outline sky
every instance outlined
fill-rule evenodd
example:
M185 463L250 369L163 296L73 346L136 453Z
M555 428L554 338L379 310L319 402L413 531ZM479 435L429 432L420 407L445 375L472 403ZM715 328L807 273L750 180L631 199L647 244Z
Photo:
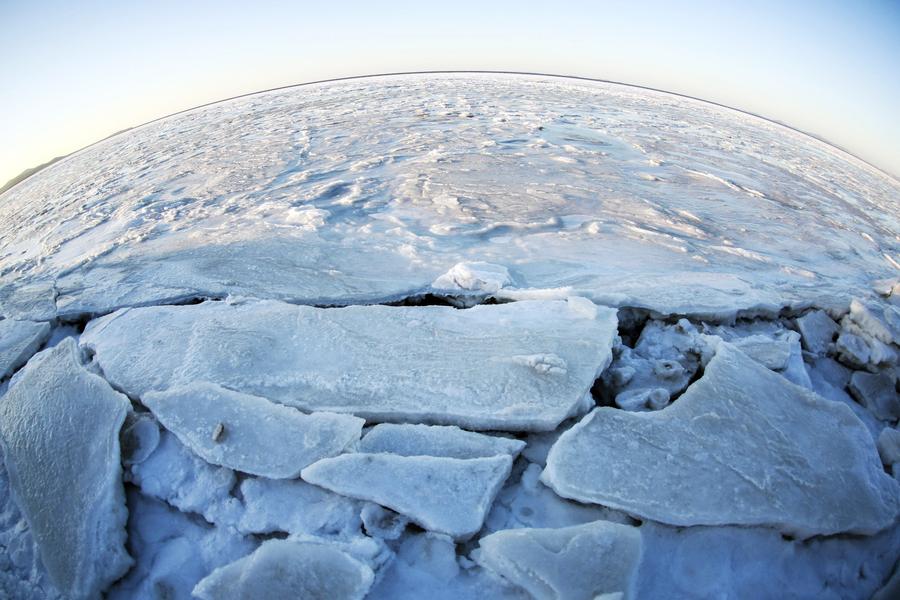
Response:
M682 93L750 111L821 136L897 177L900 173L900 0L697 2L652 0L572 2L489 1L331 2L218 1L76 2L0 0L0 68L4 74L0 91L0 185L23 170L87 145L115 132L196 105L254 91L308 81L383 72L454 69L530 71L608 79Z

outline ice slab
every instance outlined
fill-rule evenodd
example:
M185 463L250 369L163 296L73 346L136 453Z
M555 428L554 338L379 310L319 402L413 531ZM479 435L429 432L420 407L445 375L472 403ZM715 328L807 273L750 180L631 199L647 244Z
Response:
M240 490L244 508L236 527L241 533L267 534L279 531L297 535L302 534L346 538L359 532L361 523L360 514L362 507L361 502L336 494L301 480L277 480L250 477L241 482Z
M503 287L511 283L511 277L506 267L484 262L473 262L469 263L458 263L447 272L439 277L432 283L432 287L436 290L444 292L470 292L489 294L496 293Z
M65 339L57 346L38 355L26 366L0 403L0 438L13 494L40 549L41 559L56 587L71 598L94 598L126 572L132 563L125 547L127 513L121 477L119 431L131 406L128 399L111 388L107 382L83 368L75 340Z
M479 564L493 570L526 590L537 600L575 600L592 599L605 594L622 594L629 597L634 573L641 555L641 532L635 527L602 521L555 529L518 529L496 532L481 539L479 549L472 555Z
M674 405L656 413L629 413L609 408L598 408L562 436L550 452L542 479L563 497L614 507L643 518L676 525L768 525L803 537L844 532L873 533L891 525L900 510L900 486L882 470L870 433L847 407L823 399L771 372L728 344L722 343L703 375Z
M353 416L327 413L304 414L296 409L273 403L263 398L229 390L208 382L198 382L160 392L150 392L142 396L142 403L149 408L164 426L178 436L179 440L207 462L251 474L274 479L289 479L298 477L301 470L319 459L338 454L359 440L364 420Z
M824 310L813 310L796 319L797 327L801 335L804 348L809 351L820 355L824 355L840 331L838 326Z
M304 480L340 494L377 503L406 516L427 530L444 533L458 539L467 539L478 531L499 490L511 471L512 459L507 454L486 458L463 459L422 456L409 457L386 454L371 454L357 453L324 459L303 470L302 475Z
M851 394L864 406L872 412L877 418L887 421L894 421L900 418L900 393L897 389L896 378L893 373L885 371L876 374L858 371L852 374L848 388Z
M0 379L7 377L26 362L43 344L50 336L50 323L8 319L0 320Z
M389 453L404 456L431 456L465 459L507 454L515 458L526 445L523 441L504 437L492 436L466 431L454 426L437 426L383 423L375 426L364 436L359 445L359 451L366 453Z
M324 309L267 301L236 304L209 302L191 306L165 306L125 310L91 322L80 341L95 352L96 359L111 383L136 396L200 380L312 411L351 413L375 421L410 421L460 425L470 429L551 430L563 419L584 409L583 399L597 376L609 362L617 323L615 313L579 297L562 301L527 301L460 310L438 306L406 307L370 306Z
M194 589L194 595L203 600L248 600L260 598L300 598L312 600L360 600L366 595L374 580L374 574L368 566L331 545L283 540L269 540L261 545L254 553L216 570L200 582Z
M886 344L900 345L900 308L887 304L877 304L873 302L864 302L854 298L850 306L850 318L869 335Z

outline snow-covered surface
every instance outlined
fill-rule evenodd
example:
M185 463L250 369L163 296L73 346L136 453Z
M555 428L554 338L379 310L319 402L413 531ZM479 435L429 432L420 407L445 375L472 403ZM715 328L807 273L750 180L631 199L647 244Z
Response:
M68 597L149 598L369 597L377 599L680 598L895 598L900 587L900 433L900 212L900 183L830 146L770 122L689 99L617 85L533 76L451 74L363 79L274 91L188 111L111 138L51 166L0 196L0 583L0 597L34 600Z
M85 370L81 363L78 347L72 339L33 358L0 402L0 440L12 493L40 549L42 563L59 591L70 598L94 598L127 571L132 562L125 549L127 513L121 476L119 430L130 407L127 398L114 390L100 377Z
M892 524L900 514L900 485L884 473L870 434L847 407L822 399L766 369L729 344L722 342L702 377L675 404L659 412L640 414L599 407L562 436L550 452L542 479L563 497L614 507L644 518L675 525L767 525L804 537L846 532L872 534Z
M194 452L209 463L273 479L288 479L298 477L302 469L322 458L337 455L358 442L364 421L353 416L324 413L304 414L295 409L273 403L266 399L225 389L213 384L202 382L142 395L142 403L149 408L162 424Z
M611 359L610 347L616 332L616 312L580 298L552 301L526 301L461 310L444 306L394 307L376 305L326 309L270 301L241 303L209 302L191 306L148 307L123 310L91 322L80 339L113 384L133 396L143 397L147 392L202 381L309 410L350 413L374 420L450 423L477 429L552 429L570 415L585 411L584 396Z
M485 262L507 267L520 288L563 288L605 303L648 306L662 312L716 313L850 297L868 290L871 280L897 277L898 253L896 200L900 184L843 153L816 140L758 118L684 98L609 84L540 77L464 75L387 77L299 87L239 99L183 113L112 138L53 165L3 194L0 204L0 272L5 279L0 312L16 314L43 300L63 314L91 313L194 296L249 295L311 303L349 303L394 297L424 288L459 263Z

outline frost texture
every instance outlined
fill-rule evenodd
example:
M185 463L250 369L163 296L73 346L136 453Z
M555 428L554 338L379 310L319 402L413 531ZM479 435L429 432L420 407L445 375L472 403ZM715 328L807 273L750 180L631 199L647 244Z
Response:
M657 413L628 413L607 408L597 409L560 437L550 453L542 479L562 496L617 508L640 517L676 525L758 524L772 526L804 537L844 532L873 533L892 524L900 509L900 486L883 472L870 434L849 410L789 383L723 342L701 378L674 405Z
M369 567L335 547L322 543L307 543L284 540L271 540L262 544L253 554L218 569L199 583L194 591L194 595L203 600L250 600L260 598L301 598L311 600L362 600L373 583L374 575Z
M130 406L126 397L115 391L101 378L85 370L81 364L75 340L67 339L36 357L24 370L0 403L0 437L13 496L25 517L40 551L41 559L56 587L70 598L93 598L127 571L132 562L124 547L127 513L121 479L119 432Z
M350 413L372 420L407 421L455 424L474 429L552 429L571 414L582 411L584 396L611 359L611 344L616 332L616 312L577 297L562 301L528 301L460 310L437 306L409 307L368 306L323 309L266 301L234 305L221 302L124 310L90 323L80 342L95 352L98 363L111 383L135 396L200 380L308 410ZM554 369L522 359L537 354L553 354Z
M297 478L303 468L322 458L338 454L358 441L364 420L352 416L323 413L304 414L295 409L275 404L265 399L225 389L213 384L202 382L143 395L142 401L167 429L175 433L179 440L207 462L247 473L275 479Z
M11 375L16 369L24 364L41 346L50 336L50 323L42 323L6 319L0 321L0 379Z
M334 458L324 459L305 469L301 474L304 480L340 494L377 503L406 516L426 529L446 534L458 539L467 539L478 531L500 488L510 473L512 460L509 456L497 456L489 458L462 459L422 456L409 457L385 454L346 454Z
M517 529L498 532L482 538L474 560L495 571L526 590L537 600L591 600L604 594L628 594L641 552L641 533L636 527L600 521L587 524L555 529Z
M404 456L433 456L465 459L470 458L489 457L501 454L507 454L515 458L525 446L525 442L514 439L486 435L462 430L454 426L444 426L380 424L372 428L363 438L359 445L359 451L366 453L389 453Z

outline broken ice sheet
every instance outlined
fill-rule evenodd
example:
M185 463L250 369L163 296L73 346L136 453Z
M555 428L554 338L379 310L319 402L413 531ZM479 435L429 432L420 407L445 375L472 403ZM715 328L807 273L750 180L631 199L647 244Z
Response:
M93 350L98 363L111 383L135 396L202 380L311 411L351 413L371 420L459 425L468 429L550 430L570 415L583 412L585 397L597 376L610 361L612 340L616 333L616 312L579 297L562 301L526 301L460 310L442 306L392 307L375 305L325 309L267 301L240 303L208 302L191 306L165 306L123 310L89 323L80 343Z
M610 408L598 408L562 436L551 450L542 479L563 497L615 507L636 516L674 525L713 525L722 524L767 525L802 537L848 532L870 534L889 526L899 514L900 486L883 472L871 435L846 406L825 400L769 371L727 343L721 343L701 379L692 385L674 405L656 413L630 413Z
M324 459L303 470L302 475L304 480L340 494L377 503L406 516L427 530L444 533L456 539L468 539L481 528L485 517L503 483L510 474L512 459L507 454L486 458L463 459L423 456L408 457L389 454L372 454L356 453Z
M500 454L507 454L514 457L525 447L525 442L514 439L487 435L463 430L454 426L438 426L382 423L375 426L364 436L359 445L359 451L366 453L389 453L404 456L438 456L463 459L494 456Z
M50 335L51 328L49 323L8 319L0 320L0 379L11 375L13 371L24 364L40 348Z
M273 403L263 398L229 390L211 383L198 382L160 392L151 392L144 395L142 401L167 429L175 433L179 440L207 462L251 474L276 479L296 478L303 468L322 458L338 454L358 441L364 420L353 416L328 413L305 414L296 409Z
M252 554L214 571L195 587L193 594L203 600L249 600L257 598L303 598L327 600L360 600L366 595L374 580L374 573L370 567L328 543L314 543L275 539L265 542Z
M94 598L127 571L132 562L125 549L127 511L123 492L119 432L130 406L128 399L114 390L100 377L87 371L81 364L79 350L74 340L67 338L57 346L38 355L19 373L16 381L0 403L0 438L13 494L40 549L41 559L56 587L70 598Z
M527 591L537 600L573 600L592 599L605 594L623 594L629 597L633 578L641 553L641 534L639 529L632 526L600 521L556 529L528 528L499 531L482 538L473 556L479 564L498 573Z

